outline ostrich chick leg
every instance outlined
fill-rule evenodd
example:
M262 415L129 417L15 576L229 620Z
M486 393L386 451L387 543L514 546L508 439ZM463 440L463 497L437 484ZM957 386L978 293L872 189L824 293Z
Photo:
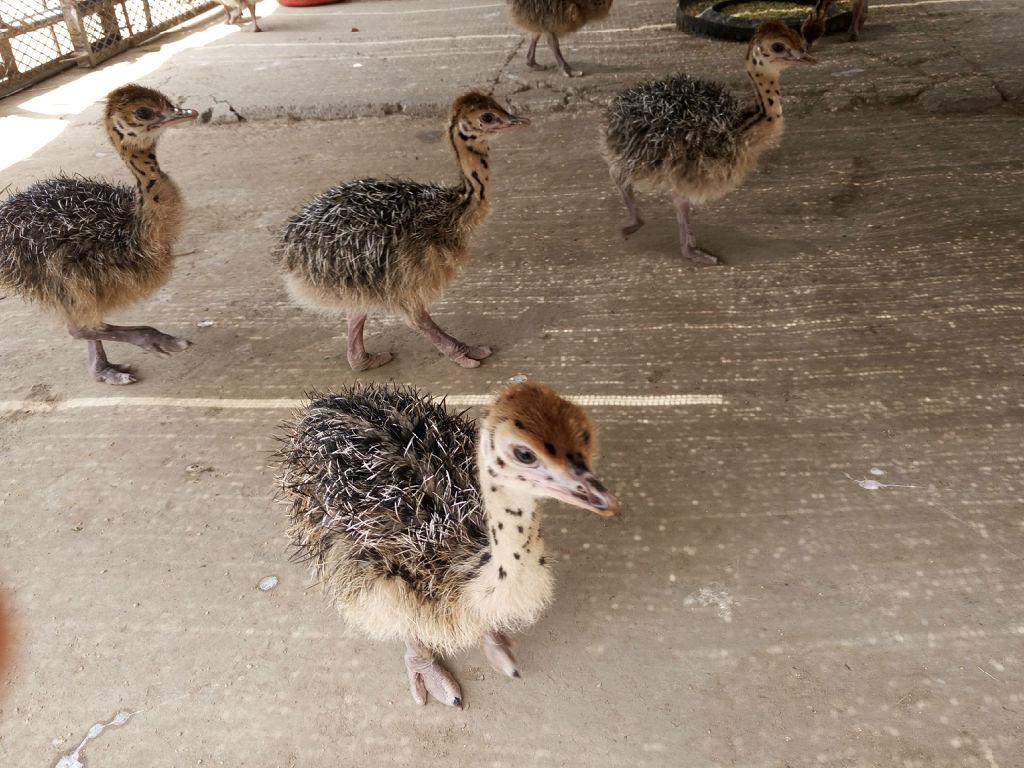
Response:
M547 33L547 42L552 51L559 66L567 77L580 77L583 75L582 71L572 69L570 65L565 60L561 52L559 42L557 36L552 33Z
M851 11L852 11L852 18L849 30L849 40L856 41L859 39L867 13L867 0L853 0Z
M673 190L672 195L673 203L676 209L678 223L680 246L683 256L696 262L707 264L720 264L718 258L696 247L695 240L690 228L689 219L689 200Z
M511 646L509 638L501 632L489 632L484 637L482 646L484 654L493 668L500 673L510 677L520 678L521 676L516 666L515 659L510 650Z
M379 367L393 360L393 354L389 352L369 355L364 347L363 332L366 319L366 313L360 314L350 314L348 318L348 336L347 359L353 371L364 371Z
M256 17L255 10L255 0L247 0L247 5L252 19L253 25L253 32L260 32L262 31L258 24Z
M540 37L540 33L534 34L530 41L526 56L526 62L528 67L535 69L547 69L547 66L538 65L536 61L536 50Z
M627 182L623 183L615 180L630 218L629 223L622 228L622 234L624 238L628 238L642 227L644 222L640 215L638 207L635 198L632 184Z
M449 706L462 707L462 696L459 684L447 669L436 660L431 652L415 640L408 640L406 644L405 662L409 678L411 694L418 705L426 705L428 693L440 702Z
M89 353L89 365L90 371L96 381L113 385L125 385L138 381L131 372L130 366L111 363L107 360L106 354L101 342L94 340L87 341Z
M99 328L91 329L87 328L69 327L69 332L73 337L92 341L115 341L133 344L148 352L152 352L164 356L168 356L191 346L191 342L185 339L174 337L147 326L116 326L103 323Z
M480 361L493 354L491 348L486 346L469 346L448 334L435 323L427 311L425 307L421 307L408 316L412 327L424 336L444 355L461 366L467 368L474 368L480 365Z

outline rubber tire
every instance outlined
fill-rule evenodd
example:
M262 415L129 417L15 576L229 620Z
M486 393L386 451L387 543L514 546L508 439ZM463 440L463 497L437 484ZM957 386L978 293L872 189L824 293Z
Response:
M749 42L761 20L741 19L720 12L729 6L738 4L747 0L721 0L697 16L690 14L689 9L704 0L678 0L676 15L676 24L679 29L694 35L741 42ZM826 21L825 35L829 35L847 31L852 21L852 13L847 10L837 12L833 10ZM798 31L806 16L794 16L781 19L788 26ZM815 0L778 0L782 2L793 3L813 7Z

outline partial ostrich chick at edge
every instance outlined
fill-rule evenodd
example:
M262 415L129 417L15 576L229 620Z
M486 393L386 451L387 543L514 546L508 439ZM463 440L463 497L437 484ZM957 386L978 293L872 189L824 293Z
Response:
M426 337L443 354L463 367L473 368L492 353L489 347L466 345L437 326L427 310L469 259L467 239L488 215L491 205L489 141L501 132L529 125L529 119L510 114L488 96L472 91L455 100L446 132L462 176L460 185L450 187L399 180L362 179L345 183L316 197L287 223L278 246L278 255L290 292L298 301L318 309L339 310L348 315L348 361L353 370L362 371L378 367L392 360L392 353L367 354L362 333L368 310L376 306L404 314L410 326Z
M607 109L604 152L612 177L619 189L630 218L622 233L627 238L643 225L634 195L634 184L670 190L677 215L680 245L684 257L714 265L719 259L697 247L689 225L689 203L717 199L737 188L756 164L761 154L779 141L784 128L779 83L780 72L792 64L816 63L806 52L802 38L779 21L759 25L747 49L746 68L755 92L756 105L746 110L719 84L682 75L668 79L638 84L615 97Z
M497 397L477 432L472 423L417 390L389 385L354 386L337 394L316 395L285 437L278 479L289 507L289 537L352 625L378 640L400 640L406 644L405 660L412 696L417 703L426 704L427 692L446 705L462 706L461 687L434 655L455 653L479 642L489 663L504 676L520 677L507 633L533 625L551 599L553 583L541 533L540 501L551 497L609 518L619 513L617 500L589 469L597 440L587 413L542 384L528 383L508 386Z
M249 11L253 26L253 32L263 32L259 26L255 12L256 0L218 0L219 4L223 6L226 12L227 17L225 21L226 24L243 24L242 15L243 9L247 7Z
M527 65L532 68L540 68L536 62L536 50L541 34L545 35L548 44L562 72L569 77L582 77L582 72L571 67L564 58L560 49L559 38L576 31L591 21L598 21L608 17L613 0L508 0L509 11L514 23L532 33L527 53Z
M825 34L828 11L836 0L817 0L811 13L801 26L801 33L806 41L809 48ZM848 40L853 41L859 40L867 14L868 6L868 0L852 0L851 7L852 18L848 33Z
M127 342L164 356L187 348L191 343L145 326L116 326L105 323L104 316L153 294L170 279L173 265L172 246L180 233L184 202L177 186L156 162L156 144L164 128L196 119L196 111L176 108L162 93L136 85L126 85L111 92L107 98L104 122L109 139L136 180L136 189L78 177L58 176L40 182L0 203L0 285L48 308L64 320L71 336L88 342L90 372L97 381L121 386L137 381L128 366L111 363L107 359L102 341Z

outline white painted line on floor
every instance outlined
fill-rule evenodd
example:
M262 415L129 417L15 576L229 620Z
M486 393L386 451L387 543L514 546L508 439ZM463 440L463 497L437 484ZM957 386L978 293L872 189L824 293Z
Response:
M0 412L17 413L48 413L60 411L102 408L158 408L248 410L295 410L308 404L307 398L190 398L113 396L115 397L77 398L50 401L34 400L0 401ZM669 408L696 405L721 405L725 403L724 396L716 394L678 394L674 395L585 395L569 396L570 400L587 407L649 408ZM490 404L492 395L453 394L443 398L452 407L468 407Z
M504 7L504 3L490 3L484 4L424 9L385 11L366 11L353 8L346 8L344 12L345 16L397 16L440 13L456 13L476 9ZM338 11L310 11L305 8L299 15L305 18L313 16L339 16Z

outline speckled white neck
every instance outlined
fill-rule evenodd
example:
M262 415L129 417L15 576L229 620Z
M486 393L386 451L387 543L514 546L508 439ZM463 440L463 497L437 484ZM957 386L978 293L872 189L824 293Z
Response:
M535 621L550 600L553 584L545 554L541 530L541 515L536 498L517 491L501 482L504 468L499 465L500 458L492 455L485 432L478 453L482 499L490 546L490 558L482 566L472 588L476 608L493 629L510 628L526 625Z

